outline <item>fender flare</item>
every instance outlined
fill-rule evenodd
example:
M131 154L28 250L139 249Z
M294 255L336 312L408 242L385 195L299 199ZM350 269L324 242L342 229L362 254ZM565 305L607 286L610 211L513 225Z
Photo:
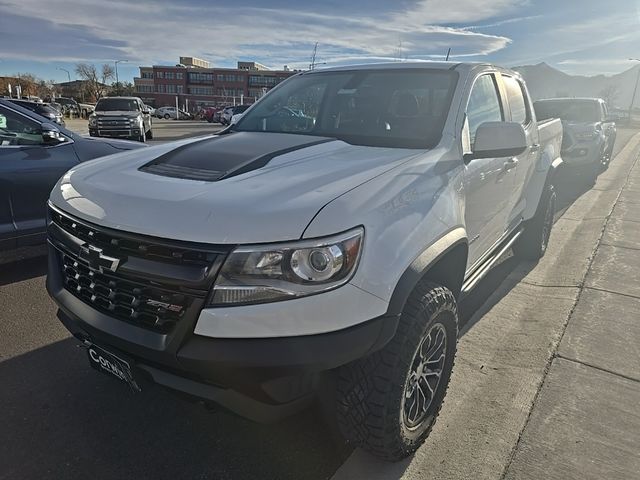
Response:
M413 261L404 272L397 283L390 299L387 314L392 315L400 315L409 296L417 284L440 259L455 248L461 245L468 245L466 230L462 227L457 227L448 232L424 249ZM463 268L462 277L464 277L464 270L466 267L466 257ZM456 295L460 292L453 292Z

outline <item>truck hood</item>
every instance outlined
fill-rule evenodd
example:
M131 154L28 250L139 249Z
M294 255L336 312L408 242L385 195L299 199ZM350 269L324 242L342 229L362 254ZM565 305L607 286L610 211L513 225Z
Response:
M124 117L135 118L140 116L140 112L124 111L101 111L97 110L93 112L96 116L107 117Z
M320 209L335 198L423 152L419 150L351 145L339 140L302 135L253 132L240 132L224 135L186 140L119 154L82 164L68 172L50 194L52 203L68 213L102 226L166 238L209 243L259 243L298 239Z

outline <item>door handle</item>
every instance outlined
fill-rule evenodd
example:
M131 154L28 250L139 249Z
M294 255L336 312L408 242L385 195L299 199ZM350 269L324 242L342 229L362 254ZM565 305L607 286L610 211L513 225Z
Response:
M530 150L531 152L535 152L539 150L541 145L536 143L531 145Z
M508 171L516 167L518 163L518 160L515 158L511 158L504 163L503 169L506 171Z

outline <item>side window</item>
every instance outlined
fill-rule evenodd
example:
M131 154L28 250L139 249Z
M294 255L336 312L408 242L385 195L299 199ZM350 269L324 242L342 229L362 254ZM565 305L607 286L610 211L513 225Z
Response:
M512 77L506 76L502 76L506 90L508 100L511 113L511 121L523 124L530 122L522 86L519 81Z
M29 119L8 109L0 107L0 146L33 145L39 145L43 143L42 135L40 125L36 122Z
M483 75L476 80L471 93L467 107L467 117L469 129L469 133L471 145L473 145L478 127L483 123L487 122L504 120L501 104L493 75Z

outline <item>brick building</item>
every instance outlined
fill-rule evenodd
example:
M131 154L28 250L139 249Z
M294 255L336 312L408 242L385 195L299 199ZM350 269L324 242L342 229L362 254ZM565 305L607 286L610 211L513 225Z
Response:
M201 107L252 103L273 87L297 72L288 70L271 70L255 62L238 62L238 68L212 68L207 61L191 57L180 57L180 64L173 66L162 66L140 67L140 76L133 79L136 90L145 103L155 107L175 105L177 96L179 107L193 111Z

